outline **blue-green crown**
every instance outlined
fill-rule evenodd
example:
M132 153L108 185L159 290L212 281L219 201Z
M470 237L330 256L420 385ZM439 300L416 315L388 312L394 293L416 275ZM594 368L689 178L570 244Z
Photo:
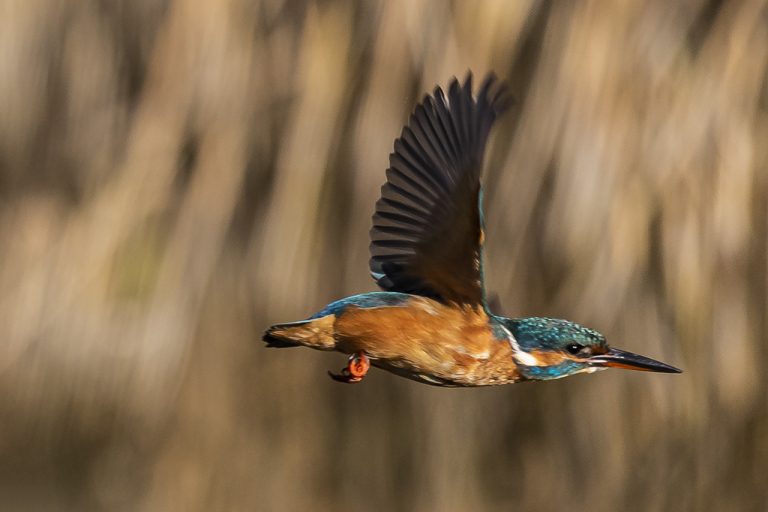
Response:
M520 347L524 350L548 350L553 351L562 350L571 344L577 344L588 348L606 347L605 337L598 332L570 321L558 319L533 317L531 318L507 319L505 323L516 339Z

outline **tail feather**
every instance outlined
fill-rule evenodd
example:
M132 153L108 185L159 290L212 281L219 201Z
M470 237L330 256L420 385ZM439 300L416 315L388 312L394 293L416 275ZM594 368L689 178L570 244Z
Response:
M296 343L276 336L270 333L270 330L266 330L262 339L266 344L266 348L287 348L301 346Z
M335 343L333 336L333 326L334 314L319 319L307 320L273 325L266 330L262 338L268 348L285 348L299 346L304 346L324 350L334 349Z
M299 327L308 323L308 321L299 321L297 322L293 322L281 324L276 324L269 327L265 332L262 339L268 348L284 348L300 346L299 342L292 340L290 336L292 331L295 327Z

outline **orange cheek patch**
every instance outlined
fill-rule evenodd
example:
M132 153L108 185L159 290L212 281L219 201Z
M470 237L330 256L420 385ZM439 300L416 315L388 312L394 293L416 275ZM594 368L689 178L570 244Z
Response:
M562 363L573 359L568 358L563 354L559 352L537 350L533 350L529 352L537 361L541 366L554 366Z

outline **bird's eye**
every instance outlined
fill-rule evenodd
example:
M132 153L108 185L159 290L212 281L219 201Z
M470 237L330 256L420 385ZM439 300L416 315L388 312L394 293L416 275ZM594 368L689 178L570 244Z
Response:
M573 343L566 346L566 351L571 354L573 355L577 355L584 347L581 345L574 343Z

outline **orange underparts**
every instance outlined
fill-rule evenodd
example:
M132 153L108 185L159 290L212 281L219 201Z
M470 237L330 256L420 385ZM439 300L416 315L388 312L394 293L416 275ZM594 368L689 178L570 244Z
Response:
M370 368L370 361L366 355L362 352L359 352L350 356L348 362L347 366L342 369L340 374L335 374L328 372L331 378L336 381L350 384L360 382L367 373Z

